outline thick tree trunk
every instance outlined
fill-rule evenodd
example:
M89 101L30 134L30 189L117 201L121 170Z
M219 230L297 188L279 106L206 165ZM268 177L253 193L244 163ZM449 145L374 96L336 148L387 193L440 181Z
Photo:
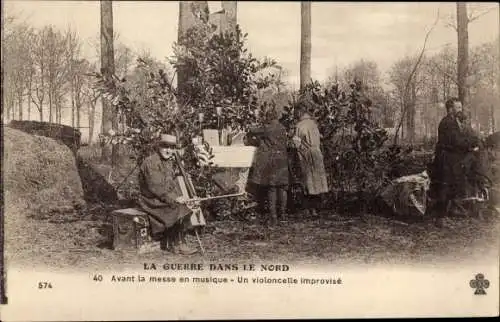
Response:
M190 1L179 1L179 7L178 30L178 43L181 44L182 35L183 36L187 30L189 21L188 19L189 15ZM179 67L177 70L177 88L180 98L184 95L186 90L185 87L188 77L186 68ZM182 100L180 103L182 104Z
M468 24L469 22L467 14L467 7L465 2L457 2L457 34L458 38L457 73L458 93L459 99L462 103L466 112L469 114L469 120L471 115L469 106L468 89L467 79L468 75Z
M227 31L234 33L236 32L237 20L237 1L222 1L222 8L224 9L225 13L226 20L227 26Z
M178 35L178 43L182 45L182 38L190 28L194 27L198 22L197 18L193 12L193 7L197 8L203 12L206 10L208 11L208 1L179 1ZM186 84L190 77L189 70L185 68L179 67L177 70L177 87L179 102L179 106L183 105L189 94L187 91Z
M301 43L300 66L300 88L303 89L311 80L311 3L306 1L301 1Z
M39 114L40 122L43 122L43 108L42 106L39 110Z
M101 68L103 75L106 79L111 79L115 72L114 67L113 27L113 19L112 0L101 0L100 4L101 16ZM102 99L103 112L102 113L102 125L101 132L104 134L108 134L112 130L116 130L116 114L112 105L106 99ZM118 151L116 145L106 144L102 146L102 153L101 158L102 162L107 162L111 161L112 165L117 164L118 156Z
M500 23L499 26L498 46L497 66L497 89L497 97L500 96ZM495 131L495 127L496 121L495 117L496 117L494 110L495 111L494 107L492 106L492 125L493 131ZM499 22L500 20L500 8L499 6L498 14Z

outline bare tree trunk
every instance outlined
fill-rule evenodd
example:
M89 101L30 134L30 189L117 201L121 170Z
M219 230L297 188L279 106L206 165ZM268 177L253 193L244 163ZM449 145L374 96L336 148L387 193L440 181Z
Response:
M311 3L307 1L301 1L301 45L300 68L300 88L303 89L311 80Z
M490 110L490 132L493 133L497 130L494 128L496 127L495 116L495 110L494 105L491 105Z
M12 102L11 98L9 94L5 94L5 115L3 115L5 118L5 122L11 121L9 119L11 113L12 107Z
M58 123L61 124L62 124L62 105L60 101L59 100L57 104L58 116Z
M409 95L407 104L406 127L406 134L407 142L411 144L415 142L415 127L416 105L416 86L415 81L412 81Z
M178 35L178 43L182 44L182 38L190 28L194 27L197 23L197 19L192 10L194 6L195 7L202 11L208 10L208 1L179 1ZM177 69L177 88L179 101L179 105L182 106L188 94L186 91L186 84L190 77L190 74L188 69L181 67Z
M190 22L188 18L190 15L189 11L190 9L190 2L186 1L179 1L179 6L178 29L178 42L181 43L182 37L189 28L188 24ZM188 78L186 69L181 67L177 69L177 88L179 93L179 97L182 97L185 93L185 85Z
M111 79L114 74L114 58L113 35L113 19L112 0L101 0L100 4L101 22L101 70L105 79ZM116 114L112 105L106 99L102 99L103 112L102 113L102 125L101 132L104 134L116 129ZM117 164L118 156L116 145L105 145L102 146L101 162L107 162L111 161L112 166L113 165Z
M57 97L54 103L55 113L55 123L60 123L59 120L59 105L57 99Z
M500 24L499 27L498 45L498 47L497 68L497 92L497 96L500 96ZM495 130L496 121L495 117L496 117L494 110L495 111L493 104L491 108L492 114L492 125L493 133ZM499 18L498 16L500 22L500 6L498 12Z
M19 96L18 101L18 105L19 103L18 108L19 108L18 112L19 120L23 120L23 101L22 96Z
M31 92L32 88L31 87L31 83L28 87L28 97L27 102L28 100L27 111L27 120L30 120L31 118Z
M49 96L48 94L49 102L49 122L51 123L53 122L52 105L52 94L50 88L49 90Z
M222 8L224 9L227 25L227 30L230 32L234 33L236 32L237 20L237 1L222 1Z
M93 102L89 103L89 119L88 117L89 125L89 143L90 145L93 141L94 126L95 114L95 104L96 103Z
M71 122L73 129L75 126L75 97L74 82L75 81L71 80L71 94L70 92L71 98Z
M55 122L58 124L60 124L60 120L59 113L60 113L59 108L59 104L56 100L55 105Z
M79 97L78 98L78 94L75 99L76 111L76 127L79 128L81 127L81 117L80 119L81 113L80 115L81 109L81 101Z
M458 44L457 67L457 72L458 94L459 98L468 114L470 120L471 113L469 105L467 77L468 75L468 26L469 20L467 14L467 7L466 2L457 2L457 26Z

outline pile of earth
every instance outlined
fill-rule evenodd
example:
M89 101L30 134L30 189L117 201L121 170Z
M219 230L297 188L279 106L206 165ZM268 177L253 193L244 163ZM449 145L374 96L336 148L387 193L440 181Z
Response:
M81 133L78 129L65 125L46 122L33 121L21 120L12 120L8 125L10 128L22 131L26 133L36 135L48 137L56 140L61 142L67 146L75 153L80 148L81 142Z
M66 208L72 208L84 205L82 186L74 155L68 147L50 138L28 134L21 131L6 127L4 131L4 157L3 162L5 209L8 213L10 208L19 207L44 211L60 210Z

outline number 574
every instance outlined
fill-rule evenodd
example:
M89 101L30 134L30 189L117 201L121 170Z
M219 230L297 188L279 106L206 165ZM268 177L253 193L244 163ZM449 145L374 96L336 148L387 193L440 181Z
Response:
M50 282L39 282L38 284L38 288L41 289L52 289L52 286Z

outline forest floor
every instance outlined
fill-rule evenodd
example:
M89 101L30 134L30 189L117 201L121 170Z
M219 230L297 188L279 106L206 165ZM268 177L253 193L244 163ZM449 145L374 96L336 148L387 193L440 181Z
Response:
M8 234L6 242L7 266L11 263L33 267L110 269L123 268L123 265L138 265L144 262L184 262L195 262L203 259L212 262L239 261L293 263L375 264L380 263L426 263L461 258L467 261L485 253L485 244L495 248L500 231L497 218L484 219L470 218L447 218L443 228L438 228L429 222L408 223L372 214L356 215L340 215L333 212L323 211L320 218L300 217L291 218L288 223L274 228L269 228L249 221L228 219L209 221L201 237L206 253L184 256L158 250L142 254L128 250L111 250L112 229L109 215L110 209L96 204L82 212L29 216L16 216L16 222L7 223L8 230L17 234ZM187 239L194 247L197 241L192 235Z

